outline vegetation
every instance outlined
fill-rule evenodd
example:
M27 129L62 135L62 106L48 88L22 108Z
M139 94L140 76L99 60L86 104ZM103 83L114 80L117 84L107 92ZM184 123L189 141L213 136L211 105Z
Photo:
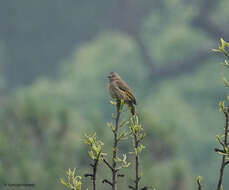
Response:
M77 167L73 176L82 175L82 179L76 178L77 181L83 181L82 190L91 187L93 183L94 167L89 167L88 163L95 164L95 160L88 156L82 141L84 134L91 136L96 132L96 137L103 141L102 152L109 153L105 158L112 165L111 151L113 134L103 121L109 121L114 108L109 103L109 97L107 93L107 76L110 71L117 71L128 83L135 93L138 104L139 122L145 130L144 144L146 148L141 154L141 171L144 171L144 177L140 179L140 184L152 185L158 190L192 190L196 188L196 175L204 176L204 189L216 189L218 170L222 161L221 155L217 157L214 151L216 134L221 134L225 116L218 111L218 102L224 99L228 89L222 87L221 75L227 76L225 69L215 64L222 59L209 51L221 36L229 40L228 21L228 1L200 0L185 1L181 0L151 0L131 1L125 0L109 1L105 0L95 1L79 1L43 0L37 1L19 0L0 1L0 76L0 185L10 183L34 183L37 190L50 189L64 189L59 180L69 168ZM128 169L120 170L125 177L118 178L120 190L130 186L135 187L135 156L127 154L127 160L132 163ZM111 180L111 170L100 160L96 178L97 189L101 190L109 188L108 184L101 183L104 179ZM130 139L119 144L119 155L122 160L122 153L134 152ZM124 107L119 122L129 119ZM223 180L223 189L229 189L229 180ZM229 175L226 168L223 176ZM86 179L82 174L90 174ZM88 143L89 151L93 151ZM223 150L221 145L218 149Z
M135 175L134 186L128 185L129 189L138 190L146 190L150 187L146 186L140 188L140 181L142 177L142 173L140 171L140 154L145 147L141 143L145 135L144 130L138 122L138 116L136 115L132 116L130 119L122 121L120 124L119 120L121 113L123 110L124 101L123 100L119 101L113 102L111 103L117 106L117 113L115 119L115 125L108 123L108 125L113 133L113 147L111 163L108 162L106 157L107 153L102 152L102 147L104 143L96 139L96 134L90 135L86 135L85 144L89 145L90 150L88 151L89 155L94 163L89 165L93 168L93 173L83 175L86 177L91 177L92 183L92 189L96 190L97 169L99 162L102 162L109 168L112 175L112 180L103 179L102 183L105 183L111 186L113 190L118 190L119 178L126 176L120 173L121 169L129 167L131 163L127 161L127 154L125 153L123 154L123 158L119 158L119 144L121 140L126 140L130 137L132 137L133 151L129 154L133 154L135 158ZM81 181L77 180L77 178L81 180L81 176L75 176L75 169L72 171L70 168L67 173L67 181L62 178L60 180L61 183L70 189L81 190ZM125 129L121 131L121 128L126 128L129 124L129 132Z
M221 111L224 113L225 117L225 122L224 133L221 135L217 135L217 140L222 149L216 148L215 147L215 152L216 152L220 155L222 155L222 159L220 169L218 182L217 186L217 190L223 190L223 180L225 167L229 164L229 145L228 141L229 123L229 109L227 105L226 107L224 101L219 102L220 110ZM229 43L225 42L221 37L221 45L217 48L219 49L213 49L213 51L222 53L227 57L225 58L229 59L229 54L227 50L228 47L229 49ZM198 187L199 190L201 190L201 177L198 177L197 181ZM227 80L227 79L224 78L224 83L226 87L229 87ZM225 60L224 66L228 68L228 64L229 65L227 60Z

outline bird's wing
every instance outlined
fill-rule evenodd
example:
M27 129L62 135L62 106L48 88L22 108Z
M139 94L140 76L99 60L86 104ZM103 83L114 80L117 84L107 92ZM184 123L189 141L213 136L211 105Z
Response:
M125 81L122 80L122 81L117 80L116 82L119 89L125 92L132 102L136 105L136 100L131 90L128 86Z

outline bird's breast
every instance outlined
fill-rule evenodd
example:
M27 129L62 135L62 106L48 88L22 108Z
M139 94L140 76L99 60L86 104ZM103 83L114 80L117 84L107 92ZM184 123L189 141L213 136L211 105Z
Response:
M109 83L108 85L108 89L109 93L112 98L117 98L114 84L113 83Z

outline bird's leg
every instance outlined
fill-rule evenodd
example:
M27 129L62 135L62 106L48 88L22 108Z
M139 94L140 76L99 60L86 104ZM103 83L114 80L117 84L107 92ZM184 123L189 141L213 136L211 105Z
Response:
M116 101L117 113L121 111L120 110L121 101L119 100Z

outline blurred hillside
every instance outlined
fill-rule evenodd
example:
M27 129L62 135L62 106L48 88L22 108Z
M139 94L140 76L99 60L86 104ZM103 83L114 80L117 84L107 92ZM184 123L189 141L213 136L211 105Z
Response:
M0 113L1 126L0 131L0 183L36 183L36 189L63 189L62 185L58 183L58 178L63 175L66 168L77 167L83 175L88 169L87 152L81 140L84 134L96 131L98 135L106 143L105 147L109 152L111 143L111 134L106 125L111 119L114 108L109 104L110 98L107 92L107 77L110 71L116 71L124 78L134 91L138 102L137 111L140 115L141 121L148 135L145 140L146 149L143 153L143 165L144 177L143 182L147 183L152 182L153 187L162 190L188 190L195 189L195 180L198 175L204 176L205 189L214 189L218 175L219 159L214 152L215 144L215 137L222 129L224 122L223 116L218 110L218 102L225 98L227 92L223 86L222 77L226 75L219 63L224 60L211 52L212 48L217 47L219 38L229 39L228 24L228 11L229 1L198 0L140 0L93 1L71 0L66 1L60 0L22 0L18 1L10 0L5 1L0 0L0 100L1 104ZM127 151L128 142L122 146L122 151ZM126 187L128 180L122 182L122 190ZM229 189L229 182L225 181L224 189ZM101 184L99 189L106 189L106 185ZM108 172L104 169L101 179ZM86 186L91 181L86 180Z

